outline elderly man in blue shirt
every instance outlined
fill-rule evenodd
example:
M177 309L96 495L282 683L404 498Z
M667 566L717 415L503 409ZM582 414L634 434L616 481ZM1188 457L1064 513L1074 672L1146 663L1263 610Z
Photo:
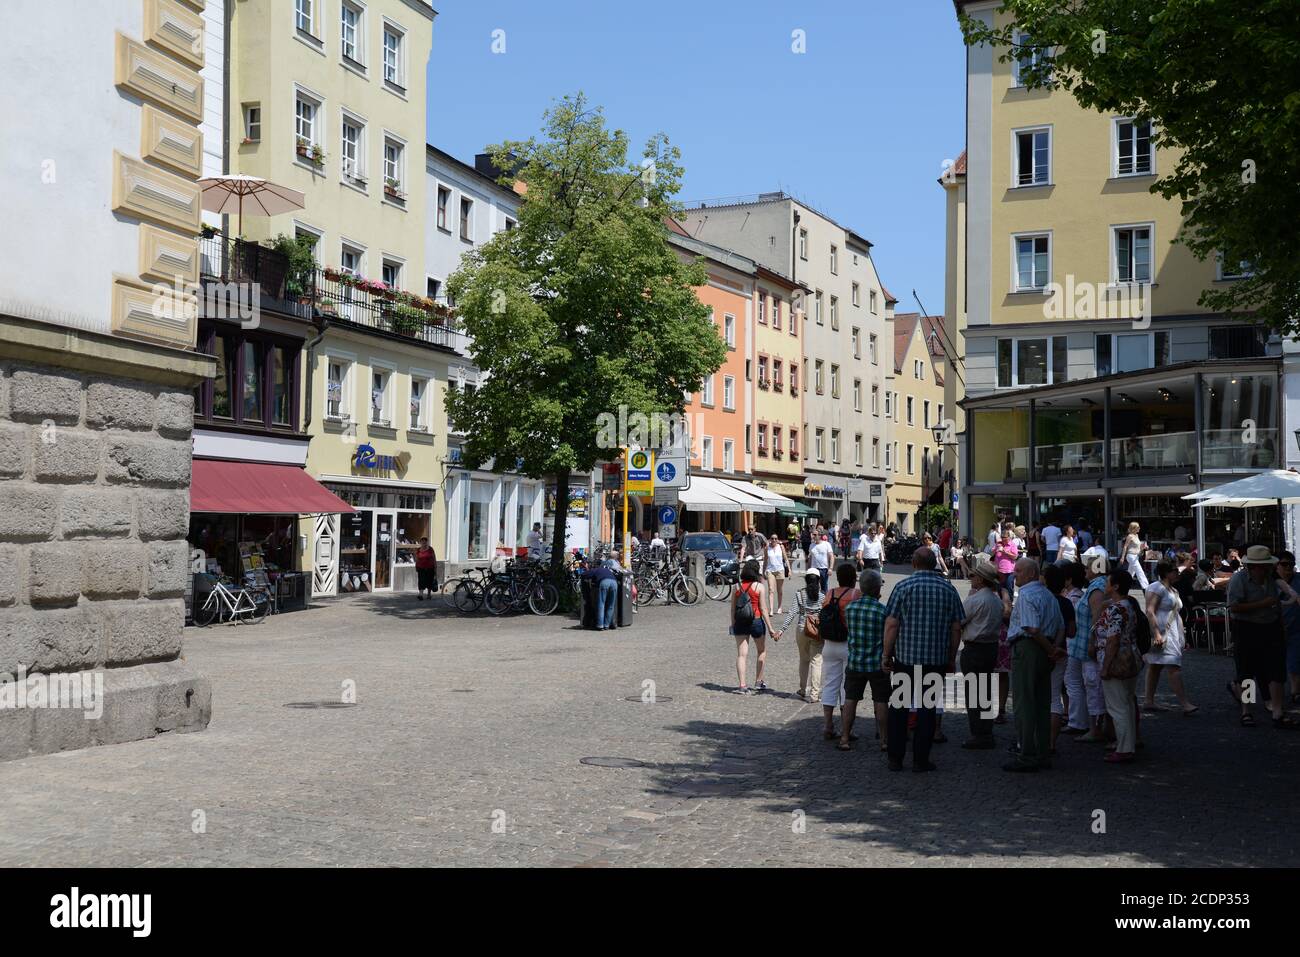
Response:
M1050 768L1051 726L1051 675L1055 662L1067 654L1058 644L1065 632L1065 624L1056 596L1041 582L1038 562L1029 558L1022 558L1016 562L1014 571L1017 590L1008 628L1008 640L1012 650L1012 690L1019 747L1016 759L1004 766L1004 770L1014 772L1032 772Z

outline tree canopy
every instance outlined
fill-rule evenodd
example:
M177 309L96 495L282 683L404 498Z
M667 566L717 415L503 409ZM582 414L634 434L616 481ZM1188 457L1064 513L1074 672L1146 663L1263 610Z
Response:
M1176 164L1152 185L1152 192L1181 201L1184 224L1179 239L1202 261L1222 255L1226 264L1249 263L1254 275L1202 291L1199 303L1212 310L1249 315L1284 333L1300 332L1300 141L1300 4L1289 0L1010 0L1000 6L1014 21L993 27L962 13L961 22L967 44L987 43L1004 49L1001 60L1020 59L1026 85L1067 89L1081 105L1100 111L1151 120L1158 146L1175 148ZM1021 32L1029 39L1017 47Z
M591 471L597 462L617 457L618 451L600 446L598 416L627 407L628 414L669 415L682 410L685 397L721 366L726 347L692 287L707 281L700 262L684 262L666 240L665 218L679 211L674 201L681 180L680 153L662 133L648 140L637 163L629 162L629 141L624 131L607 129L603 113L580 94L559 101L546 113L540 137L498 144L488 149L505 185L521 184L523 194L518 223L468 254L447 284L465 331L472 338L471 355L486 377L475 391L448 390L447 413L466 434L461 458L471 469L493 460L498 470L513 468L530 477L554 476L558 485L557 517L567 513L569 473ZM558 520L554 552L563 551L564 522Z

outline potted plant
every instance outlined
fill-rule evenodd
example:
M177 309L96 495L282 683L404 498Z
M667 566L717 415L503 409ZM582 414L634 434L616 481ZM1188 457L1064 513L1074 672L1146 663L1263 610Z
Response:
M399 188L400 184L398 180L391 177L386 177L384 186L386 195L396 199L402 199L404 197Z
M409 336L414 336L421 332L427 323L427 315L421 310L415 307L400 303L392 303L384 307L384 312L391 330L396 333Z
M337 304L328 297L324 297L319 300L318 306L321 312L326 315L333 317L338 317Z
M296 140L296 150L298 155L304 157L309 157L311 152L311 144L303 137L299 136Z
M284 297L306 303L310 302L311 292L314 287L314 278L318 265L314 257L314 245L309 239L281 234L269 243L270 247L283 257L285 272L283 279ZM269 285L277 296L279 282L268 283L263 279L263 285ZM265 257L269 266L272 257Z
M204 238L211 238L217 235L218 230L213 226L204 222L201 226L201 236Z
M322 147L318 144L311 145L310 157L311 161L315 166L319 167L324 165L325 158L326 154Z

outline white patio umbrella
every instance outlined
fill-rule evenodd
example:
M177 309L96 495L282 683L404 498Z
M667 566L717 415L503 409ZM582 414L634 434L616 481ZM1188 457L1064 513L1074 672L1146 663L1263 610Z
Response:
M1289 504L1300 504L1300 472L1289 470L1269 470L1212 488L1182 496L1184 499L1197 500L1192 507L1230 507L1245 508Z
M246 204L250 212L260 215L272 216L304 208L306 196L300 191L278 185L257 177L236 174L206 177L198 181L202 191L202 206L206 210L222 214L237 212L239 234L242 238L242 217Z

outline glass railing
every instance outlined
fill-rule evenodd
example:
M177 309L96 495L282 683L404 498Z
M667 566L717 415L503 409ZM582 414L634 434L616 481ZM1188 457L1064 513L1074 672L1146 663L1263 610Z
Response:
M1190 469L1196 466L1196 432L1180 432L1133 436L1111 439L1111 465L1113 474L1121 475L1177 469Z
M1028 447L1020 447L1006 450L1007 462L1005 477L1005 481L1027 481L1029 477L1029 455L1030 451Z
M1039 446L1035 450L1035 474L1037 479L1101 474L1103 470L1104 441L1096 440L1080 442Z
M1207 470L1254 469L1281 468L1279 440L1281 430L1244 427L1231 429L1207 429L1202 434L1202 469Z

